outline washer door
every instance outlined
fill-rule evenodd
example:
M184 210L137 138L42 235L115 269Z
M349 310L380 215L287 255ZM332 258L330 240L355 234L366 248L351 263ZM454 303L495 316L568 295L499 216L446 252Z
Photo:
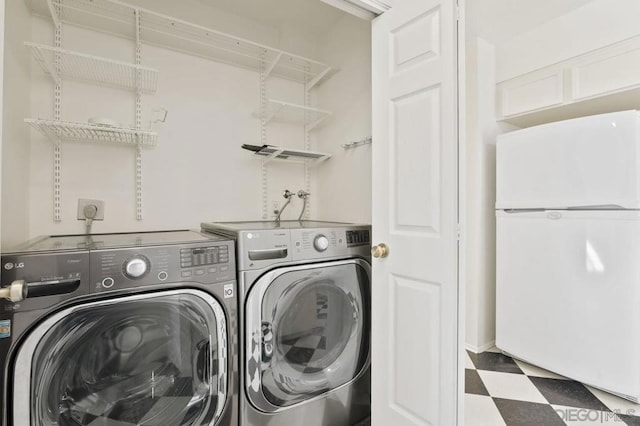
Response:
M246 311L246 388L249 399L257 409L267 412L274 412L309 400L350 383L362 372L368 363L369 349L369 292L370 270L368 263L354 259L350 260L276 269L262 276L253 286L247 298Z
M17 426L38 425L186 425L213 425L222 412L227 392L227 341L225 316L222 306L207 293L195 290L175 290L110 299L81 305L64 310L48 318L33 331L19 350L16 360L14 387L13 424Z

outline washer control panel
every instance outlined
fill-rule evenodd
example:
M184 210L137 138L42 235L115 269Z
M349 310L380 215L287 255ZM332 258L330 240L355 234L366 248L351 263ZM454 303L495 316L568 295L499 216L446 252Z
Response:
M313 259L348 256L359 256L366 257L370 256L370 226L355 226L348 228L339 228L291 229L292 255L292 259L296 260Z
M140 286L169 283L196 282L202 284L210 284L235 280L236 275L234 241L221 241L203 242L177 245L159 246L102 250L95 250L90 253L91 277L91 292L100 292Z

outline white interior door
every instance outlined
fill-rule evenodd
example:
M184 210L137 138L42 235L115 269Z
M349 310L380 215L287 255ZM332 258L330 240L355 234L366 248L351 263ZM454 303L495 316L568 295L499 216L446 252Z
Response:
M455 0L401 0L373 22L373 59L373 242L388 245L388 257L374 259L372 289L372 422L374 426L431 425L455 425L457 421L458 371L458 207L458 182L457 18Z

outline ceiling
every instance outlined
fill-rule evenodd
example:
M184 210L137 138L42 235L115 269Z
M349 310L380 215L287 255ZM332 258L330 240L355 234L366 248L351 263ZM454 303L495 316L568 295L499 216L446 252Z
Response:
M466 19L467 39L481 37L496 44L509 39L516 35L530 30L552 19L565 14L594 0L466 0Z
M547 21L567 13L594 0L465 0L467 38L480 37L497 44L514 36L532 29ZM247 18L263 25L278 29L292 27L310 35L320 36L335 24L345 13L318 0L196 0L205 5Z
M197 0L201 3L235 15L239 15L270 27L280 29L284 27L291 27L296 28L307 34L319 36L323 34L343 16L343 12L318 0Z

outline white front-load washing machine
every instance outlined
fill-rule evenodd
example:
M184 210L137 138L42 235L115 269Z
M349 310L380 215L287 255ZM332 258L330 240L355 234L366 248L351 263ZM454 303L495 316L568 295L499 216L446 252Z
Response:
M166 232L57 236L38 239L2 256L2 283L0 303L0 423L4 426L52 426L56 425L109 426L148 425L237 426L237 312L234 240L191 231Z
M279 222L252 222L202 223L203 231L236 238L241 326L240 331L240 424L247 426L279 425L284 426L345 426L355 424L370 416L370 226L328 222L304 221L283 221Z

